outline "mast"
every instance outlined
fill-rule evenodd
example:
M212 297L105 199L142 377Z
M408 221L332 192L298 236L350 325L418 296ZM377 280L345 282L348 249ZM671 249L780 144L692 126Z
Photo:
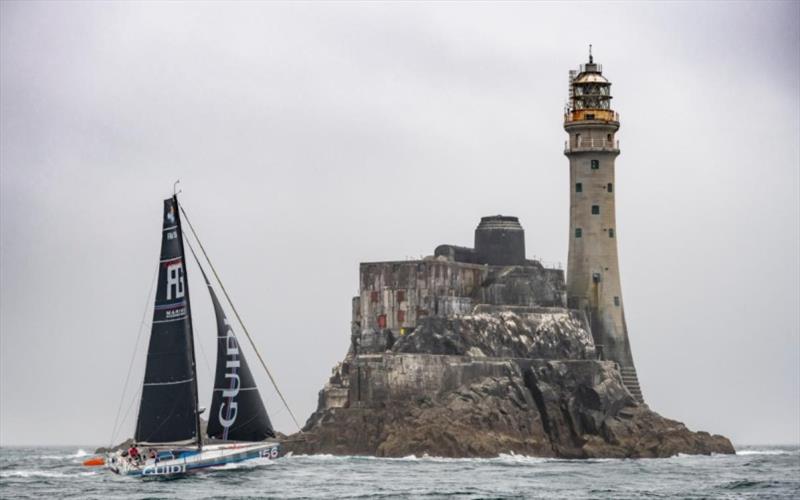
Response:
M191 310L191 303L189 290L188 269L188 265L185 265L183 270L184 276L184 286L186 301L187 314L189 318L188 324L190 347L192 380L192 388L194 399L195 426L198 450L202 450L202 437L200 421L198 381L196 366L196 361ZM173 196L173 201L176 208L176 220L178 232L181 236L179 239L181 253L184 257L184 262L186 262L185 255L183 232L182 230L180 212L177 208L179 206L177 196L177 192Z

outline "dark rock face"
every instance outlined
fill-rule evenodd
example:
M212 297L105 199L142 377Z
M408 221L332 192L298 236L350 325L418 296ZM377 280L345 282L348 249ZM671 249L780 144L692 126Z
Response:
M294 435L288 447L296 453L358 454L397 457L426 454L450 457L478 456L487 457L510 451L541 456L554 456L536 409L536 403L525 386L517 365L511 361L488 360L479 361L457 356L406 355L388 355L357 360L348 370L351 374L350 393L353 397L348 407L323 409L311 416L303 434ZM358 385L366 383L381 388L368 393L358 389ZM438 375L444 383L441 387L433 383ZM376 380L364 378L367 372Z
M493 310L488 306L481 312L456 318L425 318L415 331L387 343L385 352L352 352L334 370L332 377L320 393L318 410L310 416L303 431L283 442L288 450L297 453L322 453L400 457L414 454L453 457L489 457L510 452L534 456L576 458L611 457L666 457L681 453L691 454L734 453L731 443L725 437L689 431L683 424L660 416L635 400L623 383L617 363L595 360L594 346L582 318L574 311L557 308L519 308L512 310Z
M680 453L693 454L734 453L734 448L727 438L688 430L682 423L667 419L652 411L646 405L637 403L623 384L616 364L612 362L552 361L543 362L535 361L524 373L526 386L532 391L556 456L572 458L591 458L606 457L621 458L668 457Z
M294 435L286 447L296 453L358 454L396 457L425 454L450 457L489 457L511 452L534 456L576 458L605 457L666 457L678 454L734 453L731 443L724 437L689 431L683 424L662 417L644 405L638 404L624 387L614 363L594 360L565 361L476 359L462 356L402 355L387 354L383 356L363 356L346 363L349 397L344 406L321 408L310 417L303 434ZM433 382L438 379L446 381L441 387Z
M317 453L354 454L399 457L424 454L449 457L490 457L502 452L514 452L540 456L554 456L540 422L536 421L535 404L527 391L521 386L504 377L488 377L474 384L460 388L440 398L423 397L383 408L345 408L328 411L318 425L314 426L290 447L295 453Z

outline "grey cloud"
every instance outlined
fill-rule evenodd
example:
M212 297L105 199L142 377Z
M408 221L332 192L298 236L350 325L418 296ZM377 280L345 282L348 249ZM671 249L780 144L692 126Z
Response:
M725 433L738 442L798 442L800 378L799 256L800 8L796 2L347 4L2 2L0 14L0 444L106 443L155 267L161 201L180 177L185 205L297 414L308 416L331 367L348 348L350 299L357 290L357 262L425 255L441 242L467 244L480 215L517 214L526 230L528 252L552 263L567 260L568 182L561 121L568 71L584 61L588 42L613 82L614 105L622 116L622 154L617 163L618 232L628 325L642 385L651 407L696 428ZM203 356L213 357L213 326L209 300L196 292L195 321ZM259 380L279 430L293 430L263 375ZM143 341L132 380L141 377Z

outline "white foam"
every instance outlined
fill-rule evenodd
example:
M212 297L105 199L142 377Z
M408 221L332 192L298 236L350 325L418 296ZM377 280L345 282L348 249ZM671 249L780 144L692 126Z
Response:
M426 462L449 463L485 463L489 464L493 463L508 464L536 464L559 460L555 458L548 458L519 455L512 452L508 454L501 454L497 457L489 458L455 458L432 456L425 454L419 456L413 455L409 455L402 457L397 457L353 456L343 456L327 454L301 455L294 455L293 458L298 459L307 459L323 461L336 461L356 459L361 460L394 461ZM605 459L597 459L598 462Z
M46 460L61 460L81 458L91 455L83 449L78 449L74 454L60 455L44 455L38 456L39 459Z
M213 469L218 470L226 470L249 469L274 464L274 460L267 458L256 458L254 459L250 459L245 461L228 463L223 465L213 467Z
M554 460L548 458L527 456L525 455L520 455L513 453L507 454L500 454L497 458L483 459L490 463L493 462L518 464L538 464Z
M358 456L341 456L329 454L313 454L309 455L303 454L295 454L292 458L308 459L319 460L344 460L348 459L357 458L371 459L376 457Z
M82 472L70 474L61 472L40 470L14 470L10 471L4 471L0 472L0 477L5 478L16 477L29 478L33 477L54 478L62 478L80 476L89 476L97 474L99 472Z
M735 455L786 455L799 453L797 451L783 450L738 450Z

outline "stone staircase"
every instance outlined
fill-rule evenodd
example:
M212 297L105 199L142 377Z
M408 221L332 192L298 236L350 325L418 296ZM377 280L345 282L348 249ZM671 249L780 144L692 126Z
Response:
M644 403L642 394L636 370L634 367L621 367L620 371L623 383L629 391L639 403Z

